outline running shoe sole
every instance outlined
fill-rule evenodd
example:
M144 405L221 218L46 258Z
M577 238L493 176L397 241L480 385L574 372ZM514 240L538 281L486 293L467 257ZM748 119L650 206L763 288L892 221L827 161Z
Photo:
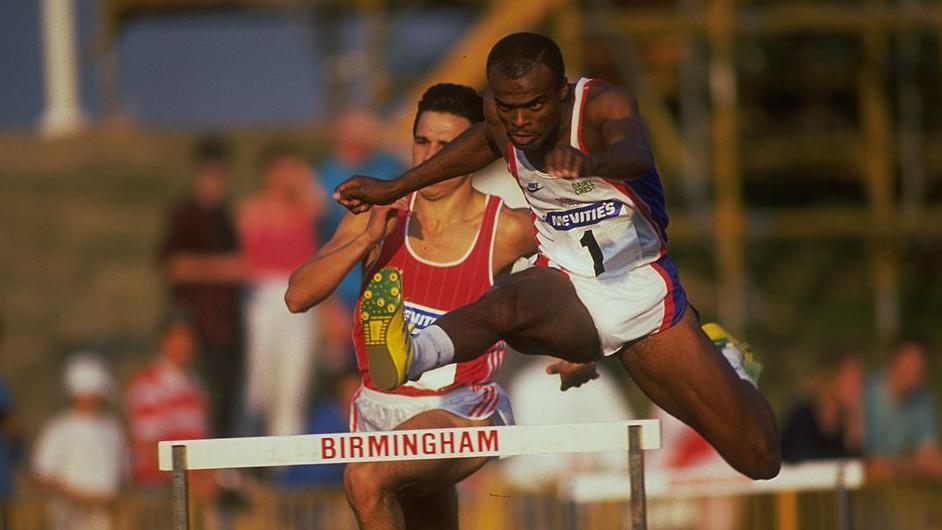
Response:
M361 298L360 316L369 364L369 373L374 385L383 390L394 390L406 381L411 354L411 339L405 326L401 271L392 267L386 267L373 274Z

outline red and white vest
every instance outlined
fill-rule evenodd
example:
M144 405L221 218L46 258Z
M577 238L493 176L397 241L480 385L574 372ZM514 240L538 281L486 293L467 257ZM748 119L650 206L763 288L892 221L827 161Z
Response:
M475 301L493 285L493 251L499 213L503 203L499 197L487 195L485 210L477 235L463 257L451 263L435 263L418 256L410 247L407 236L412 213L403 211L398 212L399 221L393 231L384 240L379 257L367 272L366 278L382 267L391 266L402 270L406 318L414 334L431 325L441 316L450 311ZM409 382L391 393L410 396L440 395L462 386L482 389L489 384L502 363L506 345L500 342L490 347L484 354L471 361L447 365L425 373L418 381ZM379 391L371 381L368 370L368 359L362 336L362 325L356 317L353 333L358 365L364 387ZM358 301L356 315L360 313Z

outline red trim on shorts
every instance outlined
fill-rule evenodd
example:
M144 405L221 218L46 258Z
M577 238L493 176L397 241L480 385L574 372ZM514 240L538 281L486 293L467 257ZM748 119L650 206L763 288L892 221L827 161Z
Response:
M650 264L658 273L662 278L665 283L667 291L664 301L664 314L661 325L659 327L658 332L663 331L669 328L672 324L675 310L674 306L673 295L674 285L665 269L658 263L655 262Z
M358 414L356 404L357 399L359 398L362 392L362 387L360 387L355 393L351 401L350 421L349 430L351 432L357 432Z
M493 393L493 387L488 386L483 389L483 395L480 400L469 412L469 416L476 417L485 411Z

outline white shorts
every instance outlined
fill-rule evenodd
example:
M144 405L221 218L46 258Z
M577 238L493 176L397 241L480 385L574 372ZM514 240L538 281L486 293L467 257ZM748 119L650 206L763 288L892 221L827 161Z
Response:
M430 410L444 410L461 417L471 420L481 420L493 417L495 425L512 425L514 421L509 398L503 389L494 382L482 385L476 385L460 387L444 395L415 397L380 392L361 386L354 399L351 407L350 426L351 432L391 431L404 422L422 412Z
M655 262L629 270L605 272L596 277L589 277L567 274L578 296L591 315L599 336L603 355L607 356L617 352L627 343L668 328L677 323L683 315L687 304L686 297L675 266L668 257L664 256Z

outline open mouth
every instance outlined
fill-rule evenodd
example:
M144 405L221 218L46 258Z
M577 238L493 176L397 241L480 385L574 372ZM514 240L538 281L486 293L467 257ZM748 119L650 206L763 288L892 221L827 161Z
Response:
M513 133L509 136L515 145L528 145L536 141L536 136L525 134Z

